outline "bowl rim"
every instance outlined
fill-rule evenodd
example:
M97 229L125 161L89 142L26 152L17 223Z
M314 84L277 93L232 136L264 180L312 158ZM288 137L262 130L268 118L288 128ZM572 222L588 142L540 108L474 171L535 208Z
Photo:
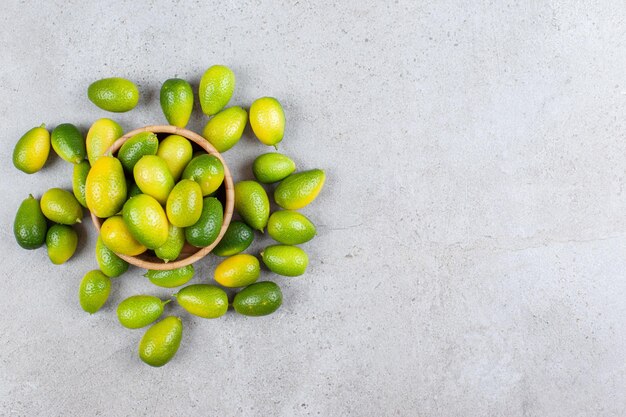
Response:
M105 151L104 155L112 155L120 149L123 144L132 137L142 132L163 133L179 135L197 144L209 154L216 156L221 162L224 168L224 177L225 195L224 214L222 226L216 239L209 246L201 248L197 248L185 243L187 250L192 249L198 250L184 258L169 262L154 262L142 258L142 255L132 256L117 254L120 258L133 265L141 268L155 270L170 270L186 266L196 262L209 254L212 250L220 241L224 235L231 221L234 208L234 186L231 173L222 155L202 136L190 130L170 125L149 125L128 132L119 138ZM93 223L99 233L103 219L97 217L93 212L89 212Z

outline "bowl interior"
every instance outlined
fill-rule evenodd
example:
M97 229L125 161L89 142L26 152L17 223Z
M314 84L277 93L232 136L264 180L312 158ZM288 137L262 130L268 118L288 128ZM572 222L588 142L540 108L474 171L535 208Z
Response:
M222 156L208 141L198 134L189 130L168 125L154 125L133 130L118 139L107 149L106 153L115 154L126 141L135 135L142 132L152 132L158 134L176 134L186 138L197 145L209 154L216 156L222 162L224 169L224 181L218 192L223 192L224 210L223 223L218 236L212 244L203 248L197 248L186 243L178 259L170 262L165 262L153 255L150 251L134 257L118 254L118 256L131 264L141 268L157 270L169 270L182 267L193 263L203 258L218 244L227 229L232 217L234 205L234 189L232 176L225 161ZM98 232L104 220L91 213L92 221Z

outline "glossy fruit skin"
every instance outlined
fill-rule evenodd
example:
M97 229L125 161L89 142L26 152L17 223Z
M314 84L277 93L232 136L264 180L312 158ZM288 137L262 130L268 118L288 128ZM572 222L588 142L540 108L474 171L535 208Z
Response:
M51 137L51 145L55 152L64 160L71 163L78 164L86 158L86 154L85 139L78 129L73 124L67 123L58 125L52 132Z
M92 166L87 176L85 188L86 203L91 212L101 218L106 218L117 214L122 208L127 196L127 188L122 165L118 159L110 156L102 156Z
M129 264L118 256L104 244L102 238L99 234L98 236L95 249L96 260L101 271L110 278L118 277L128 270Z
M254 181L242 181L234 185L235 197L235 201L234 206L237 211L245 222L254 229L258 230L262 232L266 225L268 220L270 211L269 200L267 194L261 185Z
M235 86L235 75L229 68L221 65L216 65L207 69L201 79L199 87L199 98L202 110L206 115L211 116L216 114L226 106L233 94Z
M135 165L133 171L135 181L144 194L147 194L153 197L161 204L165 204L168 196L174 186L174 180L165 161L161 158L155 155L145 155Z
M192 160L193 150L191 143L185 138L179 135L170 135L161 141L157 152L157 156L161 157L166 163L175 181L179 179L188 163Z
M173 188L167 200L166 207L166 212L168 220L174 225L182 228L190 226L196 223L199 219L202 212L202 206L203 202L202 191L199 184L192 180L183 179Z
M307 254L301 249L295 246L285 245L272 245L267 247L261 252L261 256L264 263L271 271L280 275L293 277L302 275L305 272L309 262Z
M206 139L215 147L218 152L224 152L232 148L241 138L248 119L246 111L242 107L234 106L221 111L208 121L203 130L202 136Z
M98 270L92 270L85 275L80 283L79 292L79 301L83 310L91 314L97 312L106 302L110 293L111 283L110 278Z
M248 316L263 316L268 315L276 311L282 305L282 293L279 286L273 282L269 281L264 281L251 284L235 295L233 302L233 308L240 314Z
M24 173L31 174L41 170L45 164L48 158L51 144L50 135L44 124L40 126L33 128L28 131L19 139L14 148L12 156L12 160L15 167Z
M157 135L151 132L142 132L128 139L121 147L118 152L117 157L120 161L126 173L133 173L133 169L136 163L145 155L156 155L159 144Z
M225 314L228 308L228 297L225 291L216 286L205 284L196 284L182 288L175 296L179 304L189 313L200 317L209 319L221 317Z
M180 254L185 242L185 234L184 229L175 226L170 223L168 233L168 237L165 243L161 246L155 249L155 255L166 262L176 260Z
M131 110L138 104L139 96L139 92L135 84L127 79L116 77L106 78L93 82L88 89L88 97L95 105L104 110L112 112L125 112Z
M268 234L275 240L281 243L289 245L298 245L310 241L316 234L316 229L312 222L305 216L295 211L283 210L272 213L270 216L267 227Z
M100 235L104 244L115 253L130 256L136 256L146 251L148 249L136 240L131 233L128 227L122 218L122 216L113 216L106 219L102 224L100 232Z
M130 199L123 205L122 215L123 219L132 235L136 240L149 249L155 249L163 245L167 240L169 225L165 212L157 200L146 194L141 194Z
M78 236L75 230L71 226L56 224L49 228L46 237L46 245L49 258L53 264L58 265L63 264L72 257L76 250L78 241Z
M224 181L224 168L222 162L215 156L207 154L203 154L193 158L183 171L182 178L196 181L201 187L203 196L206 196L216 191Z
M164 365L174 357L180 345L183 327L182 321L179 317L169 316L149 328L141 339L139 346L139 355L142 361L151 366L155 367L159 367Z
M174 288L185 284L192 279L195 271L194 270L193 264L191 264L183 267L170 270L148 270L144 276L146 277L155 285L166 288Z
M119 322L125 327L131 329L136 329L144 327L154 322L162 315L165 305L168 301L164 302L158 297L146 295L136 295L125 299L118 306L116 311Z
M274 199L279 206L285 209L292 210L296 210L304 207L310 203L317 197L323 186L325 181L325 174L323 170L316 169L296 173L292 174L283 180L277 187L274 192Z
M224 235L220 241L211 252L215 255L225 257L234 255L247 249L254 239L254 232L248 225L240 221L231 221Z
M73 193L76 198L83 207L87 208L86 195L85 193L86 181L88 174L91 168L89 162L85 160L81 162L76 164L75 164L73 168L72 183L72 187Z
M283 109L280 103L275 98L269 97L263 97L254 101L251 106L249 116L250 124L255 135L259 140L263 144L276 147L277 144L282 141L284 135L285 123L285 117Z
M223 208L221 202L217 199L213 197L204 197L203 202L202 212L198 221L191 226L185 228L185 234L187 242L192 245L198 247L205 247L213 243L218 236L223 222Z
M251 284L257 281L260 275L260 265L258 259L254 256L247 254L237 254L222 261L216 268L214 274L214 278L216 282L225 287L232 288L243 287Z
M266 153L259 156L254 160L252 169L255 177L260 183L274 183L282 180L290 175L296 170L296 166L295 162L285 155L277 153Z
M190 85L187 81L176 78L165 80L160 91L160 103L164 114L169 124L175 126L183 128L187 125L193 110L193 92Z
M39 201L31 195L23 201L17 211L14 222L14 234L17 242L22 248L30 250L39 248L45 242L47 229L47 221L41 209Z
M87 155L91 166L94 166L95 161L99 158L104 155L105 151L119 138L123 135L123 130L119 124L112 120L107 118L103 118L94 122L87 133L86 142Z
M43 213L45 217L54 222L60 224L71 225L76 223L80 223L83 216L83 208L73 194L65 190L58 188L51 188L43 194L40 204Z

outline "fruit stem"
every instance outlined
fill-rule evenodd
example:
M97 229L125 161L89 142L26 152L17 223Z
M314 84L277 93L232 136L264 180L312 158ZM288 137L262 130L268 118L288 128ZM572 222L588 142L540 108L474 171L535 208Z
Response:
M173 300L169 299L165 301L162 301L162 306L164 306L172 301Z

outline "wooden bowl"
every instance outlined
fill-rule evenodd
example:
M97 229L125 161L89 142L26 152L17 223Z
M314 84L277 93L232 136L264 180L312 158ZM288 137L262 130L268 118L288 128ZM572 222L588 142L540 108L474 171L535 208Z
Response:
M146 132L174 134L184 137L198 145L208 153L215 156L222 162L224 169L224 177L225 199L223 223L218 236L212 244L206 247L200 248L185 244L178 259L166 263L155 256L145 253L134 257L118 254L118 256L127 262L140 268L156 270L169 270L179 268L194 263L209 254L222 238L228 227L232 217L234 206L234 189L232 176L223 157L209 142L200 135L189 130L169 125L155 125L136 129L127 133L116 141L107 149L106 153L115 154L128 139L139 133ZM103 220L91 213L93 223L99 232Z

